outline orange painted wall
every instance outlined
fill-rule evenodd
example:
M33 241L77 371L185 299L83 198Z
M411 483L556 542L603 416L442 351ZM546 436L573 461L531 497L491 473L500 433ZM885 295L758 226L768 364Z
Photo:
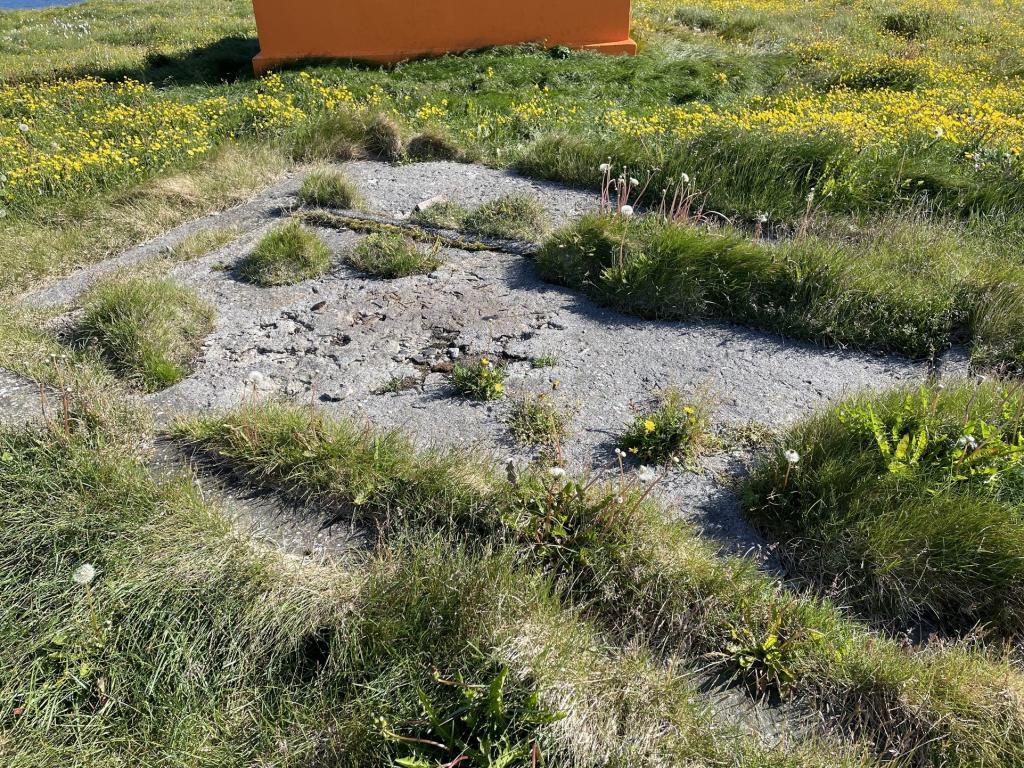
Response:
M630 38L630 0L253 0L262 52L253 60L257 74L289 61L312 57L360 59L381 62L394 62L418 56L514 43L531 42L599 50L609 53L635 53L636 45Z

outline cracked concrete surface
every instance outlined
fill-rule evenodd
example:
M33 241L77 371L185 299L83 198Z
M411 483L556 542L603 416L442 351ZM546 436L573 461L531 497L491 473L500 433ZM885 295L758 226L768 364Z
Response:
M444 265L431 274L389 281L368 278L343 265L343 256L361 237L350 231L317 230L336 256L336 267L326 276L294 286L266 289L240 282L231 268L247 255L264 232L296 208L302 174L297 172L237 209L189 223L117 257L53 282L22 298L32 305L74 307L75 297L102 275L161 256L175 243L203 229L237 226L240 236L226 247L171 271L216 307L217 326L204 345L192 375L178 385L146 398L163 425L179 416L228 409L253 396L280 396L315 404L329 413L407 431L419 446L453 447L526 464L537 452L514 444L505 424L511 401L477 405L453 396L447 373L455 361L485 354L508 365L510 397L544 391L575 414L563 456L574 471L593 472L612 468L618 436L637 410L670 385L712 399L717 430L758 422L778 428L849 392L924 379L928 368L902 359L827 350L724 324L644 321L601 308L581 294L541 282L528 258L508 252L443 250ZM598 206L595 195L476 166L440 163L397 166L358 161L345 167L375 213L403 220L418 202L438 195L472 206L513 191L538 196L558 226ZM704 458L698 471L675 470L668 475L657 491L673 515L691 520L727 552L752 554L767 568L774 563L762 540L744 521L729 485L749 457L739 449ZM213 495L240 529L289 556L320 561L346 557L361 545L359 533L344 526L326 528L310 515L295 515L275 497L254 496L206 469L197 473L204 492ZM734 691L705 694L719 716L772 740L799 732L800 713L755 704ZM0 422L39 410L37 386L0 372ZM157 446L152 465L156 473L188 463L185 457ZM415 385L401 392L380 393L390 381L406 379ZM535 368L530 362L543 356L556 359L554 367Z
M282 213L294 209L301 176L295 174L237 210L177 229L176 239L206 227L246 223L237 241L199 260L175 267L173 274L203 295L217 308L217 329L208 337L193 375L179 385L147 398L164 424L177 416L231 408L253 394L283 396L317 404L328 412L407 431L420 446L456 447L492 455L496 461L528 461L534 453L513 444L504 423L510 401L477 405L452 396L447 373L455 360L484 354L507 363L509 396L546 391L575 414L564 457L574 470L589 471L611 467L618 434L641 406L669 385L713 398L718 427L758 422L777 428L850 391L923 379L927 368L901 359L828 350L722 324L644 321L600 308L581 294L541 282L528 258L506 252L443 250L444 265L432 274L388 281L368 278L343 265L343 256L361 237L349 231L317 230L337 257L331 274L295 286L267 289L239 282L232 269ZM373 211L403 218L419 201L439 195L471 206L513 191L537 195L558 225L597 207L595 195L469 164L433 163L399 166L357 161L344 167ZM708 457L700 472L673 472L658 489L677 515L691 519L733 553L748 551L764 544L739 515L727 478L742 469L742 454ZM83 271L28 297L34 304L66 303L101 273L125 263L125 256ZM173 239L171 235L133 250L131 258L159 255ZM379 394L390 381L409 378L418 384L405 392ZM531 359L555 357L555 367L534 369Z

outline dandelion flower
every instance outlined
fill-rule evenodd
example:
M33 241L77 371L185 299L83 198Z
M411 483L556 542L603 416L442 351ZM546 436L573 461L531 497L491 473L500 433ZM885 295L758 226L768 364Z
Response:
M83 586L89 585L95 579L97 572L94 566L89 563L84 563L75 570L72 575L72 579L74 583Z
M647 419L644 423L644 428L647 433L650 433L656 430L656 425L654 421Z
M800 454L796 451L791 449L784 451L784 455L785 459L790 466L794 466L798 464L800 460Z
M634 214L634 207L626 205L621 208L620 213L623 217L627 218L631 218Z

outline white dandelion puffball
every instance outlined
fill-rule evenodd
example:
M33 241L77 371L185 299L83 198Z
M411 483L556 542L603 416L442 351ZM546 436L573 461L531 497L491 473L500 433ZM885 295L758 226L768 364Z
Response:
M797 451L793 450L784 450L784 456L788 464L796 466L795 465L799 463L800 459L800 455Z
M640 481L644 483L649 483L654 481L656 477L656 473L654 469L648 466L644 466L640 468L638 475Z
M634 215L634 209L631 205L626 205L621 208L620 213L623 217L629 218Z
M608 163L604 163L599 166L599 171L602 173L608 173L611 169L611 165Z
M565 470L559 467L552 467L548 469L548 475L555 479L559 479L564 478L566 474Z
M681 176L681 180L684 185L689 184L691 179L689 175L685 173L684 172Z
M90 584L95 578L97 574L95 567L89 563L84 563L76 569L72 575L72 579L74 583L83 586Z

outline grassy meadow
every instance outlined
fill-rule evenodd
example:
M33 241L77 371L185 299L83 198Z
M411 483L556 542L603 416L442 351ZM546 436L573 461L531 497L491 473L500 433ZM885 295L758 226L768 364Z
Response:
M68 8L0 13L0 366L65 392L45 427L0 433L0 763L27 766L361 766L699 766L703 768L979 768L1024 765L1024 527L1024 425L1024 7L1009 0L711 0L634 2L635 59L518 46L379 67L322 61L253 80L249 63L257 48L249 0L91 0ZM47 280L118 253L187 219L237 203L299 164L318 167L301 191L304 222L372 232L346 262L379 280L437 270L441 244L486 249L435 230L540 242L535 266L543 277L638 318L728 322L814 343L933 361L961 346L989 381L856 396L799 422L763 449L739 491L747 518L776 546L788 580L764 572L749 558L725 557L626 474L606 484L542 466L515 476L461 452L417 451L407 438L274 400L181 422L161 438L303 515L346 520L368 532L370 546L342 562L318 564L252 545L186 470L155 477L146 464L155 432L142 396L186 377L214 313L197 295L157 273L233 240L230 228L190 237L129 278L118 274L87 292L70 339L59 339L19 295ZM362 204L358 188L325 164L355 158L474 161L599 190L604 209L553 233L534 199L514 195L473 210L441 205L418 214L423 229L372 224L339 214ZM630 454L668 467L705 449L712 414L670 391L622 437ZM326 245L296 222L271 231L244 265L243 276L257 286L292 284L333 268ZM699 686L712 677L740 699L801 720L781 740L748 732L714 709ZM557 451L573 415L543 400L521 400L504 427L515 440ZM501 400L506 372L485 359L462 361L452 374L466 400Z

